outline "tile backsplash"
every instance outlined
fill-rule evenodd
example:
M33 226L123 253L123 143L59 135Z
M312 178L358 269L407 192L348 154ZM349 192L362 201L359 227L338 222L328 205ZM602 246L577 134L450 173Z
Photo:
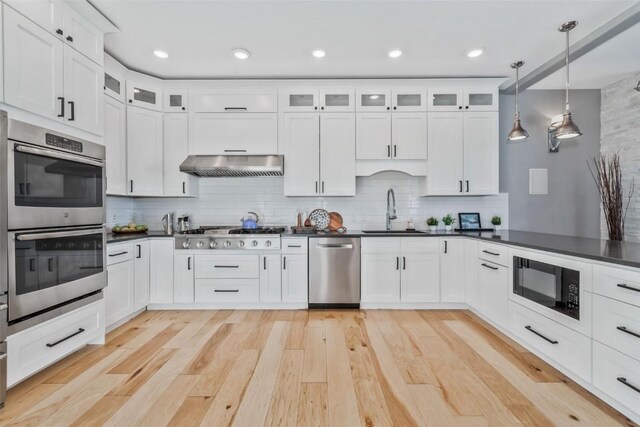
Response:
M420 197L420 178L397 172L382 172L369 177L358 177L356 187L357 195L353 197L284 197L283 192L283 177L257 178L200 178L200 197L191 199L181 198L129 198L108 196L107 201L107 217L108 227L133 221L148 224L151 230L162 229L161 219L166 212L175 212L176 217L190 213L194 227L205 225L240 225L240 220L249 211L256 211L261 217L261 224L278 225L294 225L298 210L310 212L313 208L322 208L340 213L343 217L345 227L352 229L379 229L385 227L386 193L389 187L394 189L396 198L397 219L392 222L393 229L404 229L408 220L413 219L417 229L426 228L425 219L430 216L440 218L450 212L457 218L457 212L479 212L483 226L491 227L489 220L494 215L501 215L504 229L508 229L508 193L493 196L445 197Z

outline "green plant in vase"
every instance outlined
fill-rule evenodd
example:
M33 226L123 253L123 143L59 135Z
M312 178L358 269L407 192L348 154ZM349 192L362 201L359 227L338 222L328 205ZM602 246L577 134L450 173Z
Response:
M494 231L498 232L499 230L500 232L501 228L502 221L500 216L499 216L496 215L491 218L491 223L494 227Z
M431 232L435 232L439 223L438 219L434 217L430 217L426 220L426 224L428 225Z
M451 231L453 223L455 222L455 218L450 214L448 214L442 218L442 222L444 223L446 232L447 231Z

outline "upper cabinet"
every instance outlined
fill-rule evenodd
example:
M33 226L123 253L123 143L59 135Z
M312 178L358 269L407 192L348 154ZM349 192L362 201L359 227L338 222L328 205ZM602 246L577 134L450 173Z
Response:
M392 95L392 108L393 112L427 112L427 92L426 88L416 88L414 89L403 89L393 90Z
M492 87L490 88L476 88L465 90L464 95L464 105L465 111L498 111L498 87Z
M427 105L429 111L498 111L498 88L497 87L475 87L463 89L459 88L431 88L428 92L428 101Z
M191 111L197 113L277 113L278 109L277 100L277 90L270 88L224 88L220 89L197 89L190 92Z
M134 72L128 72L127 76L126 93L127 104L130 105L157 111L162 111L163 102L162 97L162 82L158 79Z
M336 88L325 88L320 90L320 110L326 112L347 112L354 111L355 107L354 96L354 89Z
M463 110L463 93L462 89L456 88L434 88L428 90L428 95L427 106L429 111L456 111Z
M127 160L128 194L136 196L163 196L163 114L159 112L128 105L127 110L126 124L127 134Z
M64 50L64 89L66 106L67 110L64 115L67 122L80 129L96 134L103 134L103 83L104 73L101 67L77 51L65 45Z
M163 184L164 188L163 195L166 197L194 197L198 195L198 179L191 175L181 172L179 168L181 163L185 160L188 155L188 115L185 113L165 113L163 120L163 138L164 170Z
M51 34L55 34L61 38L64 36L63 23L63 11L64 3L58 0L33 0L29 1L21 0L4 0L4 3L25 16Z
M126 172L127 166L126 122L126 106L115 99L110 97L104 97L104 135L103 140L106 151L106 174L107 182L106 193L109 195L127 195L127 176Z
M107 95L117 100L122 103L125 103L126 99L125 86L126 88L125 77L127 72L126 68L119 63L105 52L104 59L104 83L103 87L105 95Z
M358 89L356 93L356 110L360 111L376 112L391 111L391 90L387 89Z
M174 112L187 112L188 100L188 91L185 89L170 89L164 88L164 105L163 110L165 113Z
M328 112L345 112L354 111L355 107L354 98L354 90L351 88L286 88L279 91L279 99L280 111L287 112L311 112L315 111Z

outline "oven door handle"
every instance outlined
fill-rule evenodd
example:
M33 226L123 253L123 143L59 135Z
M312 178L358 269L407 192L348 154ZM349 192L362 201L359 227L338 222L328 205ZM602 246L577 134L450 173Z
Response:
M24 145L16 144L15 147L15 151L30 154L38 155L47 157L60 159L80 163L101 167L105 166L104 162L97 160L93 160L89 158L81 156L46 149L36 148Z
M48 239L52 238L67 237L87 235L96 234L103 234L103 228L93 228L91 229L75 230L38 233L18 234L15 238L19 241L28 241Z

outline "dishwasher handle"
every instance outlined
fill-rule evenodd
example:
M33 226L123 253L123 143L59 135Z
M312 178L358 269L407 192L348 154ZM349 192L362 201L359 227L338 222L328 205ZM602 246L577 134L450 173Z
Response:
M319 243L315 246L318 248L340 248L353 249L353 244L349 243L335 244L321 244Z

